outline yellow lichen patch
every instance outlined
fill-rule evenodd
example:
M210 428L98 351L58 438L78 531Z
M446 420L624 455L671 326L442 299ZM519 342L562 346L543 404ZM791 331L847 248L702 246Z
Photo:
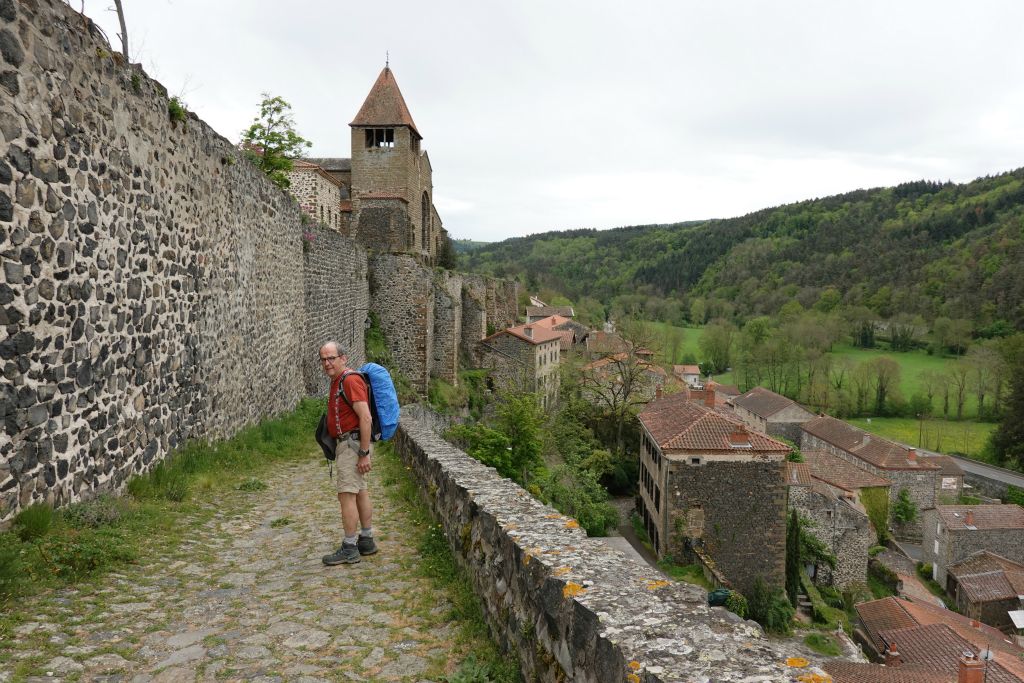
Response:
M518 525L514 523L510 523L506 525L505 524L504 529L506 531L510 531L518 529Z
M808 666L809 662L806 658L798 657L790 657L792 658L787 658L786 663L787 666L797 668L802 668Z
M546 519L557 519L563 517L561 516L563 515L555 513L557 514L550 514L545 516Z
M575 529L580 527L579 522L573 519L569 519L565 524L566 528Z
M636 671L640 669L641 665L638 661L634 660L629 662L627 666L634 671Z
M669 585L671 582L664 580L649 580L647 583L647 589L653 591Z
M631 683L640 683L640 678L637 674L633 673L629 673L626 678Z
M567 566L562 566L557 568L553 572L555 576L563 576L571 571L571 567Z
M563 597L567 598L574 597L587 591L585 588L579 584L569 581L563 589Z
M813 673L805 673L796 679L802 683L833 683L832 677L826 674L825 675Z

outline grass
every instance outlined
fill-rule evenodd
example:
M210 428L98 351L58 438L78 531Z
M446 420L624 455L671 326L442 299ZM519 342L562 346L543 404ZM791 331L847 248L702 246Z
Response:
M441 618L458 623L458 629L453 641L467 654L454 671L443 679L453 683L483 681L498 683L510 683L521 680L517 661L503 654L491 639L480 601L472 589L472 583L465 570L456 563L441 525L435 522L421 497L423 493L389 442L380 442L377 447L377 464L381 477L381 487L392 502L405 513L409 520L408 530L419 552L419 560L411 571L429 579L437 589L448 597L450 608Z
M703 588L708 591L714 590L714 585L705 578L703 571L698 564L682 565L675 564L668 559L663 559L658 562L658 567L672 578L673 580L686 582Z
M703 328L695 327L681 327L662 322L649 322L645 323L652 332L657 362L669 364L682 364L687 357L699 359L701 354L699 347L699 341ZM672 351L673 340L679 339L677 350L673 357Z
M126 497L101 497L56 511L33 507L18 515L23 522L0 534L0 609L16 601L18 597L56 587L71 585L132 564L139 555L172 554L182 540L189 538L191 526L203 524L212 514L210 506L192 500L193 490L231 490L278 462L309 457L310 435L323 409L321 401L305 400L291 414L247 428L231 439L215 443L192 443L172 454L168 460L157 464L148 474L129 481Z
M817 653L824 656L835 657L841 655L842 651L838 643L835 638L829 635L821 633L813 633L806 636L803 641L808 647Z
M945 453L960 453L976 459L984 459L984 449L992 432L997 428L997 424L965 420L960 422L935 419L921 421L911 418L876 418L848 418L847 422L867 431L906 444Z

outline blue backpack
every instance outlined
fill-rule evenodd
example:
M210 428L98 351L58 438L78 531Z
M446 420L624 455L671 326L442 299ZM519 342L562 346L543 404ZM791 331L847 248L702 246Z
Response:
M392 438L396 430L400 416L400 409L396 390L389 371L381 365L374 363L367 363L356 370L345 374L357 374L363 379L367 386L369 407L372 418L371 441L388 440ZM344 392L344 378L339 384L339 395L351 409L352 403Z

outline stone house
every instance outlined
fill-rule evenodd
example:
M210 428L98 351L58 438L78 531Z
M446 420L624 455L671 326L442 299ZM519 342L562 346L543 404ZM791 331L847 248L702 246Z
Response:
M526 324L503 329L481 340L481 366L492 368L497 381L504 386L520 388L539 394L542 407L546 409L557 404L560 381L559 369L561 336L558 332L534 325Z
M701 372L698 365L673 365L673 374L676 378L685 383L688 387L699 390L704 388L704 384L701 380Z
M716 582L748 594L756 579L761 578L770 586L783 586L784 576L786 513L785 459L790 447L761 433L751 432L741 423L691 400L683 392L656 398L640 414L641 436L638 510L659 557L671 556L682 561L699 561Z
M950 566L947 571L947 591L955 600L958 610L965 615L1006 632L1012 632L1013 626L1009 611L1024 609L1024 564L1012 561L993 552L983 550L972 554L963 560Z
M920 451L919 458L924 462L935 464L940 468L936 480L936 500L938 504L956 504L963 493L964 481L964 472L955 459L949 456L925 451Z
M623 399L628 392L631 403L645 403L651 401L665 385L668 379L668 373L662 368L638 357L630 357L628 353L622 351L591 362L581 367L581 372L586 379L581 388L582 397L593 403L602 403L600 395L610 391L620 394Z
M563 353L568 352L578 345L584 342L589 331L587 327L565 316L555 314L532 321L531 324L558 332L561 336L560 348Z
M814 469L808 462L800 463L787 462L786 479L788 490L787 506L791 510L795 509L808 523L807 531L826 545L836 559L836 566L832 568L827 566L810 567L808 573L815 582L844 589L855 583L865 584L869 557L868 550L875 543L877 536L870 523L867 515L852 493L831 485L814 475Z
M933 577L942 587L947 585L949 568L979 551L986 550L999 555L1014 562L1024 562L1024 507L1010 504L996 505L941 505L924 513L924 535L922 551L922 561L933 565Z
M293 170L289 173L290 191L299 201L301 210L319 224L341 232L347 231L348 213L342 210L342 183L320 166L305 160L296 160L293 164ZM347 200L348 194L346 189L344 195Z
M572 319L576 316L572 306L549 306L541 303L540 305L535 305L527 306L525 310L527 323L535 323L542 319L552 316L558 316L568 319Z
M374 252L412 254L424 263L433 264L448 237L433 202L432 168L429 157L421 145L422 138L390 68L385 66L351 123L351 158L318 157L305 159L289 175L293 185L292 191L307 214L316 220L332 225L327 216L337 213L339 229ZM337 193L325 192L321 183L309 181L313 172L309 166L319 166L321 178L330 178L338 189ZM327 204L328 196L337 204Z
M730 401L735 409L735 415L751 429L772 435L786 438L797 444L800 440L800 425L816 417L793 400L762 387L755 387Z
M820 416L804 423L801 427L800 447L802 451L824 451L839 457L856 466L890 481L890 512L902 490L906 489L919 514L913 522L893 526L898 537L913 540L921 539L922 530L922 512L934 508L936 504L936 493L941 466L919 457L915 448L904 446L864 431L830 416Z

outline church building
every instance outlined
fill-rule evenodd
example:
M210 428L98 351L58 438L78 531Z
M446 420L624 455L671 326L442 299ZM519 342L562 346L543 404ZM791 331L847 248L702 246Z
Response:
M351 158L309 158L296 162L290 175L291 189L305 213L316 221L352 237L371 251L413 254L428 264L434 265L448 237L433 203L432 169L428 155L421 145L422 139L389 65L384 67L351 124Z

